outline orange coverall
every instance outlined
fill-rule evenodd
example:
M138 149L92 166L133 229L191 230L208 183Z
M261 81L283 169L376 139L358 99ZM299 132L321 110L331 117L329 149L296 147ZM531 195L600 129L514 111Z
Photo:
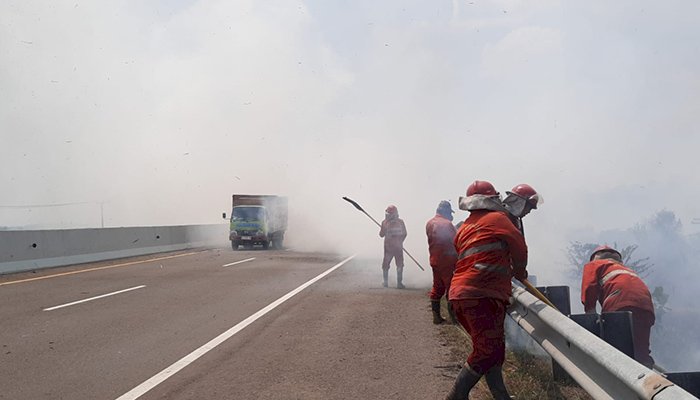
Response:
M428 221L426 225L426 233L428 240L430 259L433 275L433 284L429 296L431 300L439 301L443 295L449 293L450 284L452 279L457 259L457 255L454 244L454 240L456 233L456 229L450 220L437 213L433 218Z
M617 262L607 259L591 261L584 266L581 291L581 299L586 312L595 312L597 302L601 302L602 312L619 311L631 311L632 315L635 359L641 363L649 367L653 366L654 361L650 354L650 332L655 320L654 306L649 289L634 271Z
M453 305L457 318L472 338L473 349L467 360L468 365L476 372L483 374L493 367L503 363L505 356L505 338L504 327L505 311L511 292L511 277L526 278L527 247L523 236L503 211L474 210L460 228L455 239L455 246L458 253L458 259L449 292L449 298Z
M384 238L384 255L382 265L383 270L389 270L392 258L395 259L396 265L398 269L402 269L404 266L403 249L403 242L407 235L407 233L404 222L399 218L392 219L386 219L382 221L379 236Z

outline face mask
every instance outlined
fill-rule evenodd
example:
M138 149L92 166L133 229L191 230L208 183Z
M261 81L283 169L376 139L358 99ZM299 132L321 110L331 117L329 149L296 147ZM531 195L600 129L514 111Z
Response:
M521 218L528 214L532 210L528 203L527 205L527 200L520 196L511 193L507 195L503 202L504 207L513 215L517 217Z

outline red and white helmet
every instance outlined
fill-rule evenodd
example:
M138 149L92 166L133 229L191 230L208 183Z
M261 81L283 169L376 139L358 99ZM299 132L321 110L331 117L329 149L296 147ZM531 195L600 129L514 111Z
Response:
M493 196L498 196L499 194L491 183L487 181L481 181L477 180L468 186L466 193L466 196L480 195Z
M621 253L615 249L609 246L605 245L600 245L594 249L590 256L589 261L593 261L593 260L598 253L603 252L612 252L617 254L620 258L621 260L622 256Z
M517 195L525 199L533 209L537 209L538 205L545 203L543 197L539 194L536 191L533 187L527 184L518 184L508 193L512 193Z

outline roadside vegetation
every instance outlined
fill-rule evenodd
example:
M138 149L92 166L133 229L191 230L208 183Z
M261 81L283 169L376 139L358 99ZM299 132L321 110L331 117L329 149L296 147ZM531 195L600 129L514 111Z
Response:
M548 357L535 356L523 351L517 351L507 350L506 361L503 370L505 382L512 396L518 400L588 400L593 399L573 381L563 382L555 382L552 377L551 363ZM439 327L441 342L450 347L450 357L449 364L443 368L443 375L454 379L471 350L471 343L468 335L458 325L444 324ZM470 400L488 400L493 399L483 378L470 393ZM451 381L444 391L445 395L451 386Z

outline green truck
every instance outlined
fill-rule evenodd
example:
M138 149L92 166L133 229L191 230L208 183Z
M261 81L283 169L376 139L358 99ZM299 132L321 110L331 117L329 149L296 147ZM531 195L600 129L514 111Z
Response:
M233 194L232 199L232 209L230 221L230 231L229 238L233 250L238 250L241 245L248 249L258 245L265 249L272 247L276 249L282 249L288 218L288 203L286 197L265 195L253 195Z

